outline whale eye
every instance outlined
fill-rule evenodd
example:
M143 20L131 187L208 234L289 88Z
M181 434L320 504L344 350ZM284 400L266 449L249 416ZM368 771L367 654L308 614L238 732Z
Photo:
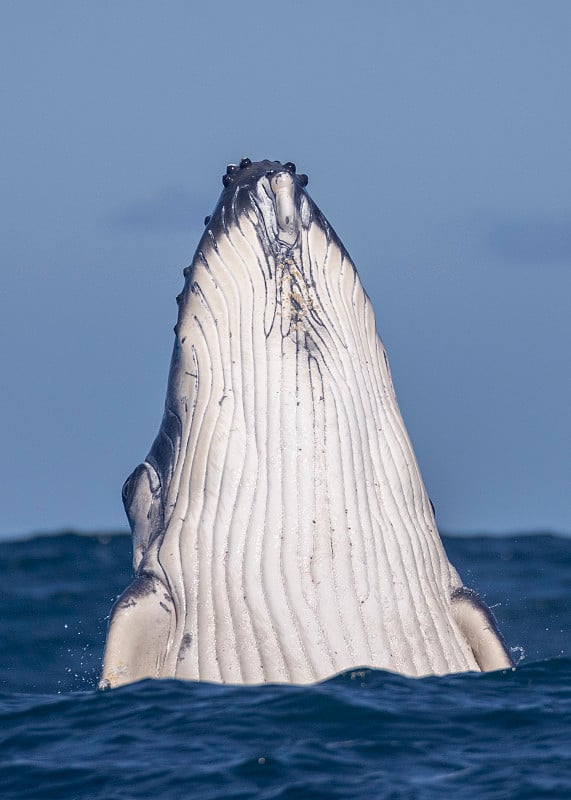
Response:
M243 157L245 158L242 158L239 165L242 169L250 166L252 163L251 159L247 157Z
M291 174L295 174L296 172L296 167L295 163L291 162L288 162L284 164L284 169Z
M305 174L300 174L298 177L300 183L302 187L306 187L308 183L308 176Z

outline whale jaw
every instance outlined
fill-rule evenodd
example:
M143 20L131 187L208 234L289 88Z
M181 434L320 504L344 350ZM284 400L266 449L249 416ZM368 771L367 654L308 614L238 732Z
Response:
M173 677L234 683L313 682L364 664L413 676L506 667L512 664L489 611L475 594L465 589L446 556L398 406L383 345L377 334L372 307L344 246L305 190L307 179L296 174L294 165L268 161L227 168L222 195L200 242L181 293L163 422L149 454L124 485L124 501L134 537L135 580L114 605L100 684L112 686L146 677Z

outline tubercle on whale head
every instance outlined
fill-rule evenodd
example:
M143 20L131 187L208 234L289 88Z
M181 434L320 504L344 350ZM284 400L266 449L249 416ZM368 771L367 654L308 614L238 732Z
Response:
M245 156L238 164L229 164L222 179L224 188L214 212L205 218L205 226L214 234L231 219L246 214L264 228L268 239L279 248L293 247L296 243L303 220L308 220L309 198L305 191L308 181L307 174L297 174L296 165L292 162L285 162L264 160L255 162Z
M253 162L249 157L243 157L238 164L227 164L226 172L222 177L222 181L225 188L236 182L243 182L244 179L249 180L253 177L257 179L265 173L266 175L281 171L287 172L291 175L296 175L297 171L295 163L291 162L282 163L278 161L270 161L266 159L259 162ZM305 188L308 183L308 176L300 173L297 177L301 186Z

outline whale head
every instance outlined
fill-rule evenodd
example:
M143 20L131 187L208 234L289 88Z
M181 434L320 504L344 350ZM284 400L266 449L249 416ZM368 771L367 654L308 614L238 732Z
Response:
M444 553L429 499L399 410L384 347L377 333L373 309L345 247L307 192L307 178L290 162L244 160L226 169L221 195L202 236L178 297L178 315L162 425L148 454L124 484L123 497L134 540L134 581L113 607L101 685L115 685L145 677L175 677L238 683L283 682L308 683L364 664L413 675L497 668L511 663L488 609L463 584Z

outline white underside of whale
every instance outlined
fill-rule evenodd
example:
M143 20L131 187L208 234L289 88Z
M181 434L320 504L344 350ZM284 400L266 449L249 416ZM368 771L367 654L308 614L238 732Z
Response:
M136 579L114 607L105 654L101 685L116 685L146 677L172 677L230 683L315 682L352 667L371 666L413 676L505 667L511 663L484 606L466 589L446 556L397 402L383 345L377 335L373 311L351 261L329 229L311 218L304 198L301 208L306 217L295 247L283 247L270 258L261 243L260 226L269 224L257 207L226 222L224 232L203 239L187 278L180 306L163 429L173 453L167 486L150 457L142 469L134 517ZM165 516L159 536L147 526L160 483Z

